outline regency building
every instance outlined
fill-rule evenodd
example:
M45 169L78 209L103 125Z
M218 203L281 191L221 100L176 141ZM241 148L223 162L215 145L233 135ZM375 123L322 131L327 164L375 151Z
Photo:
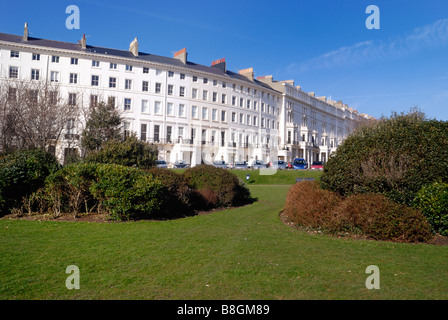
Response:
M0 33L0 81L13 85L17 81L57 83L62 97L67 100L69 105L90 107L101 101L113 103L122 113L124 132L135 132L140 139L158 145L159 158L172 163L178 160L184 160L192 166L221 159L227 162L262 160L266 162L279 159L289 161L297 157L304 158L310 162L314 160L326 161L329 156L353 129L357 123L370 117L359 113L341 102L332 101L303 91L291 81L276 81L270 76L254 78L254 69L250 68L236 72L227 70L225 58L213 61L209 67L188 61L188 54L185 48L175 53L173 58L139 52L137 37L130 44L128 51L87 45L85 35L77 44L29 37L27 24L25 24L24 35L20 36ZM69 120L64 134L54 147L57 156L62 162L68 148L74 147L65 140L78 138L86 119L80 116L76 122Z

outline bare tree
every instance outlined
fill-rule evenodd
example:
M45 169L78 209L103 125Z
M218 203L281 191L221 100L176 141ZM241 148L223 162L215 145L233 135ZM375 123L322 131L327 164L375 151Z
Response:
M68 100L61 97L61 91L57 83L47 83L43 81L25 81L8 79L0 81L0 135L1 133L0 146L2 152L7 152L18 149L23 149L40 148L48 150L51 146L55 147L57 143L61 138L65 130L68 130L69 121L75 121L79 116L79 107L71 95Z

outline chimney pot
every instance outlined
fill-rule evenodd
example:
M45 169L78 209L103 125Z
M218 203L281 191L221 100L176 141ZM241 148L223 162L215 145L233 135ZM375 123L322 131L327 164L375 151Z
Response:
M24 28L23 41L28 41L28 24L26 21Z

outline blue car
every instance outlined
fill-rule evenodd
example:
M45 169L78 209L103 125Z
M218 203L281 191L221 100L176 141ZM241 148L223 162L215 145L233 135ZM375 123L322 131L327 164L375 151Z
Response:
M293 169L306 169L308 168L308 164L305 159L299 158L294 159L294 160L292 165Z

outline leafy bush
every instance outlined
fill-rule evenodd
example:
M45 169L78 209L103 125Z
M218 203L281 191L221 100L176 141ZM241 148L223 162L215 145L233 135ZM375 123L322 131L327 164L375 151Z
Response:
M120 140L112 139L103 144L99 150L91 152L84 161L89 162L116 164L144 169L152 167L157 159L157 149L155 146L143 141L139 140L134 134L124 140Z
M306 229L326 229L326 226L329 222L333 209L340 203L341 199L337 194L320 188L318 182L314 181L303 181L293 185L288 192L284 209L284 213L288 219L296 225Z
M340 235L347 235L345 234L364 236L371 239L401 242L425 242L432 237L431 227L419 210L397 203L382 195L376 194L366 194L354 195L344 199L339 197L337 193L326 190L320 189L318 182L301 182L292 186L288 193L283 213L289 221L301 228L321 231L325 233Z
M215 207L228 206L238 206L247 204L253 201L247 188L237 176L225 169L219 168L206 164L187 169L184 173L184 176L187 181L194 189L198 190L202 203L197 203L195 207L201 207L206 208L212 205ZM208 199L203 199L205 194ZM216 198L216 202L210 200Z
M446 183L435 182L431 184L423 187L417 194L413 202L414 207L419 208L427 219L434 231L440 233L441 235L448 236L448 184Z
M16 152L0 159L0 215L7 214L13 208L19 206L22 202L22 198L31 194L43 186L47 176L60 168L60 165L52 154L40 149Z
M425 185L439 179L445 182L448 181L448 122L429 120L416 110L408 114L392 115L389 119L385 118L357 129L339 146L335 154L329 158L321 178L322 188L337 192L343 196L365 193L377 193L382 194L399 203L404 203L410 206L417 192Z
M158 213L163 197L163 188L160 182L144 171L138 169L111 164L87 163L71 164L49 176L42 195L47 202L47 206L57 215L61 213L70 213L76 216L80 213L109 213L113 219L124 220L148 218Z

